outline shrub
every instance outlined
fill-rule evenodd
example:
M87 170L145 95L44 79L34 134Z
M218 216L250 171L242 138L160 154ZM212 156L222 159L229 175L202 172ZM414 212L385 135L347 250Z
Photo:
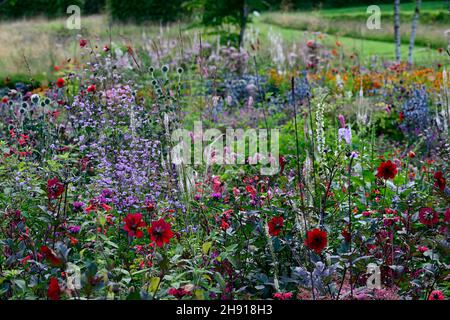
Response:
M81 0L20 0L22 1L14 0L5 0L7 1L0 6L0 18L14 18L38 16L40 15L48 17L56 17L65 15L67 7L71 5L78 5L84 14L91 14L100 12L105 4L105 0L97 0L93 1Z
M168 1L160 0L147 0L149 1L135 0L124 1L118 0L107 0L107 9L113 19L121 21L131 21L139 23L150 21L162 21L164 22L177 20L181 15L180 7L183 2L182 0L172 0Z

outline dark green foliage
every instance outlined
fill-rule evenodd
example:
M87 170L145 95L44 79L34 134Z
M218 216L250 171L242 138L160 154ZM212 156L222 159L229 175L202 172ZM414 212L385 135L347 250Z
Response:
M270 2L254 0L231 0L227 1L207 0L202 1L195 1L198 3L203 1L203 15L202 20L203 24L213 26L222 25L223 23L240 24L242 20L243 16L243 9L244 5L247 6L249 13L255 10L259 11L263 11L271 8Z
M155 21L173 21L186 16L200 16L202 23L211 26L219 26L225 23L240 25L242 21L242 9L244 0L0 0L0 19L6 19L36 16L56 17L66 15L66 10L69 5L80 5L82 15L101 13L106 7L113 18L120 21L132 21L136 22ZM289 8L296 10L307 10L315 8L328 8L358 6L374 4L372 0L278 0L245 0L250 11L278 10L282 9L283 5L289 4ZM393 3L393 0L379 0L377 4Z
M36 16L57 17L66 15L67 8L71 5L78 5L81 9L81 14L92 14L101 12L105 5L105 0L0 0L0 16L2 19L9 18L15 18Z
M175 21L180 18L183 11L181 7L183 0L129 0L125 1L121 0L107 0L107 8L113 19L121 21L129 21L141 23L148 21L160 21L164 22L171 21Z
M329 8L335 8L371 5L376 4L376 5L385 4L393 4L393 0L381 0L377 1L369 0L285 0L285 2L290 2L292 9L297 10L306 10L322 8L322 9ZM262 2L266 2L270 4L272 9L279 9L283 1L279 0L268 0L266 1L260 1ZM411 0L406 0L401 3L412 2Z
M250 13L255 10L262 11L270 8L270 4L268 2L255 0L233 0L227 1L205 0L197 0L193 1L196 5L196 6L201 8L202 15L201 20L203 25L208 26L219 27L225 25L235 25L239 30L239 35L228 32L221 32L223 35L222 40L231 41L240 45L242 44L244 34L247 22L250 20Z

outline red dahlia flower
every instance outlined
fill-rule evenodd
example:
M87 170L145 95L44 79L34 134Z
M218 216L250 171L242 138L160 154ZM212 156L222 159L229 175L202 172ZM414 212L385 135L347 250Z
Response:
M79 44L81 48L82 46L82 48L86 46L87 44L87 40L83 39L80 39Z
M438 222L439 220L438 214L432 208L426 207L425 208L421 208L419 211L419 219L421 223L428 226L432 226Z
M284 219L281 217L273 217L269 222L268 224L269 228L269 234L272 236L278 236L278 235L282 230L283 225L284 223Z
M49 199L55 199L59 197L64 191L64 184L60 182L58 178L52 178L54 179L49 179L47 182L47 194Z
M57 256L55 252L46 246L41 246L40 251L50 263L54 266L60 266L62 262L61 261Z
M129 236L132 237L136 236L138 238L142 238L143 234L143 232L138 228L143 227L147 226L146 225L144 221L142 219L142 214L140 213L134 213L136 214L129 213L125 218L125 226L122 228L126 231L127 231Z
M273 295L274 299L281 300L288 300L292 298L293 296L294 295L290 292L283 293L279 292L278 292Z
M159 220L152 222L151 226L148 228L148 232L150 236L152 241L156 242L156 243L158 247L162 247L164 243L169 243L174 234L173 233L170 224L165 222L163 218Z
M61 291L57 278L51 277L49 283L47 295L50 300L58 300L60 299Z
M315 43L313 40L308 40L306 44L309 48L314 48L316 44Z
M431 292L429 297L428 300L445 300L445 297L442 291L440 290L435 290Z
M230 226L230 222L231 214L233 211L231 208L230 210L224 211L221 218L221 226L222 230L226 231Z
M178 299L180 299L185 296L188 296L192 294L191 292L186 290L186 289L182 287L178 289L174 288L169 288L168 290L168 294L173 296Z
M382 162L380 165L377 169L377 175L375 175L379 178L388 179L394 179L397 173L397 168L395 164L389 160L385 162Z
M221 228L224 232L225 231L230 227L230 225L226 219L222 218L221 221Z
M92 85L88 86L87 91L88 92L94 93L96 91L96 87L93 83Z
M112 207L106 204L102 203L98 203L92 202L86 209L85 207L85 212L89 213L92 211L96 212L97 211L102 209L107 212L111 211L112 209Z
M327 235L326 231L320 231L322 230L316 228L307 232L306 238L305 241L305 245L319 254L327 245Z
M417 248L420 253L424 253L428 251L429 249L428 247L424 246L418 246L418 248Z
M351 240L351 236L350 232L346 229L345 229L343 230L342 230L341 234L346 242L350 242Z
M249 194L250 192L251 197L254 198L257 194L256 188L255 187L251 185L247 185L246 188L246 190Z
M434 186L438 188L442 191L444 191L446 186L446 180L444 177L442 172L441 171L437 171L434 175L435 182Z
M65 82L63 78L58 78L56 82L56 85L60 88L62 88L64 86Z
M444 221L447 223L449 223L450 221L450 208L446 210L444 214Z
M284 156L280 155L279 158L280 172L278 173L283 174L286 162L286 158Z

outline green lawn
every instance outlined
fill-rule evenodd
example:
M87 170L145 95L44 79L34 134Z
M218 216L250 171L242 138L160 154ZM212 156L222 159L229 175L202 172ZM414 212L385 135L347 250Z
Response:
M321 14L328 16L332 16L346 14L344 15L355 14L359 14L362 12L366 12L368 6L367 5L363 6L359 6L344 8L339 8L327 9L321 10ZM430 12L449 11L447 9L446 1L428 1L426 2L422 1L421 9L421 13ZM403 13L412 13L415 9L415 1L411 1L407 2L405 1L401 1L400 10ZM382 14L393 14L393 4L382 4L377 6L379 6ZM373 2L376 4L376 1Z
M329 41L334 41L337 36L343 44L366 57L376 54L389 59L393 58L394 47L393 40L393 5L380 5L381 13L381 29L369 30L366 24L369 15L366 10L368 6L362 6L311 11L281 12L275 12L263 13L260 18L256 19L255 23L263 29L269 26L281 32L286 39L294 38L302 35L304 31L325 33L329 35ZM450 38L446 33L450 26L450 13L447 9L445 1L422 2L421 11L415 41L416 48L414 60L418 63L429 63L437 59L437 48L445 48L449 44ZM402 46L402 55L406 59L410 37L412 17L414 13L415 3L402 1L400 12L401 16L400 30Z
M363 39L332 35L327 35L323 41L326 46L333 46L338 39L341 42L346 52L353 52L368 60L371 56L376 55L383 59L394 59L394 42L379 41ZM281 27L259 21L255 21L254 26L260 30L260 32L263 36L267 36L269 29L272 28L273 32L278 33L282 36L284 40L290 43L297 42L314 38L314 34L312 33L294 29ZM439 56L437 50L431 49L424 47L416 46L414 52L414 60L416 64L428 65L434 62L442 61L442 56ZM408 45L401 45L402 59L407 60L408 49ZM450 63L449 59L447 59L446 66Z

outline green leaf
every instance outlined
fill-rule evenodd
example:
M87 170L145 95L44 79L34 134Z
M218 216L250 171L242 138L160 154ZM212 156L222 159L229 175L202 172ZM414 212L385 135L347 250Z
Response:
M160 282L161 281L159 277L153 277L152 279L151 277L150 283L148 288L148 292L154 295L159 286Z
M204 292L203 290L199 289L198 289L194 291L194 295L195 299L199 300L203 300L205 299Z
M24 291L26 288L26 284L25 280L17 279L12 281L16 287L17 286L20 290Z
M207 255L212 246L212 242L205 242L202 246L202 250L203 254Z

